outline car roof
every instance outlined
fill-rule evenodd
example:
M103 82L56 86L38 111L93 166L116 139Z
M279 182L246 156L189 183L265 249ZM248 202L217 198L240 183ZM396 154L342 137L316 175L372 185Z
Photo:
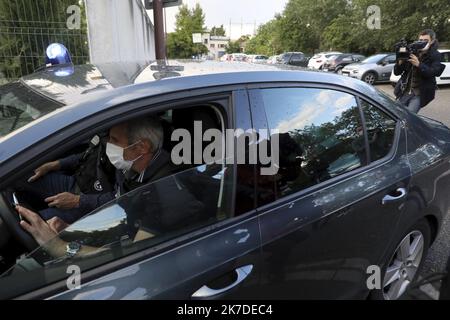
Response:
M376 97L380 93L374 88L358 80L328 73L309 71L251 71L247 72L234 72L180 77L172 78L126 86L104 92L93 93L76 104L61 108L27 125L0 139L0 163L12 157L17 153L23 151L39 141L45 140L48 135L55 133L74 123L88 118L93 115L106 110L114 106L141 99L171 93L222 86L235 85L243 85L251 83L298 82L329 84L336 84L344 87L351 88L368 96Z
M100 91L109 90L123 86L133 84L137 75L141 72L142 68L138 69L135 65L131 68L128 64L118 63L110 63L97 65L87 64L73 66L73 71L70 75L60 76L61 71L65 71L66 66L58 66L47 68L21 78L20 82L36 92L43 95L49 99L54 100L65 105L69 105L77 102L85 95ZM138 72L134 74L129 74L126 70L136 70L137 68Z

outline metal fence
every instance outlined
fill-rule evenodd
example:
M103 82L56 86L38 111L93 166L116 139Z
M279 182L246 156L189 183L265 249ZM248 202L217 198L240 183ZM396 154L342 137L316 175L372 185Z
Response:
M66 26L69 15L66 9L72 4L80 5L84 3L73 0L0 0L0 23L0 82L6 82L13 81L25 75L31 74L45 63L45 51L48 45L54 42L62 43L68 48L75 64L85 64L89 59L89 54L85 12L84 8L81 8L81 27L77 29L70 29Z

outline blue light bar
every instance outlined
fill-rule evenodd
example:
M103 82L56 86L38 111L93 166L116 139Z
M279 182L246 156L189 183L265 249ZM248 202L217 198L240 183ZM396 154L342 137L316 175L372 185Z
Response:
M71 56L68 50L64 45L57 43L52 43L47 47L46 52L46 57L45 62L46 66L53 66L67 64L72 64L72 61Z

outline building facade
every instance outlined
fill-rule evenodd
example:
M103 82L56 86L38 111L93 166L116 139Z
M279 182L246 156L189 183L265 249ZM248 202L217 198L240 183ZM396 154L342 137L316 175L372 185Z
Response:
M203 34L202 35L202 43L207 47L209 51L208 56L210 59L217 60L221 58L226 52L226 47L228 44L230 40L230 38L222 36L214 36L209 33L205 33Z

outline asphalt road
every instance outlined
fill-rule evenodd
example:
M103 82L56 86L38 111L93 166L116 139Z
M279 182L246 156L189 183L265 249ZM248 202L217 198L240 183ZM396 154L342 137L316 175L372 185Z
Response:
M435 242L430 249L422 270L422 276L424 277L433 273L445 271L447 262L450 254L450 211L444 222L442 229ZM431 103L420 111L420 113L428 117L441 121L450 127L450 86L442 86L436 93L436 99ZM390 85L377 85L377 87L393 97L393 87Z

